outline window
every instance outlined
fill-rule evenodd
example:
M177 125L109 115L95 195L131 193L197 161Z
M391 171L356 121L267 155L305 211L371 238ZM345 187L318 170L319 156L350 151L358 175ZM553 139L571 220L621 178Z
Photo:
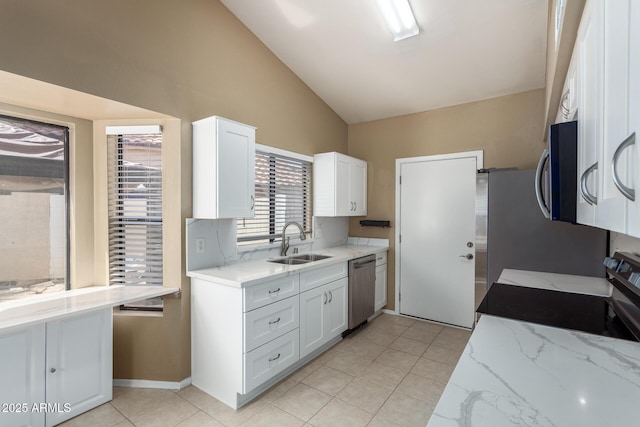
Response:
M239 244L272 243L280 240L282 229L285 224L290 221L296 221L302 226L306 234L311 234L312 213L311 204L311 159L303 160L308 156L298 156L281 151L262 146L258 146L256 150L255 177L255 218L237 219L237 232Z
M54 291L61 291L69 288L69 267L68 172L68 128L55 125L0 115L0 236L0 300L11 299Z
M162 135L158 126L146 127L107 127L107 149L109 161L108 170L109 277L110 284L133 286L139 285L154 286L163 286L163 262L162 171ZM150 305L156 308L161 308L161 300L157 299L131 304L128 308L146 308Z

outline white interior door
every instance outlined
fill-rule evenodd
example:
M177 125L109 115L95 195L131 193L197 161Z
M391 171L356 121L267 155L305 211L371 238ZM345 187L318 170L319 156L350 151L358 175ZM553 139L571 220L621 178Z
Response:
M476 175L480 158L476 156L478 152L451 155L422 157L415 161L407 159L397 161L401 178L399 194L399 209L398 264L399 312L404 314L470 328L474 319L475 224Z

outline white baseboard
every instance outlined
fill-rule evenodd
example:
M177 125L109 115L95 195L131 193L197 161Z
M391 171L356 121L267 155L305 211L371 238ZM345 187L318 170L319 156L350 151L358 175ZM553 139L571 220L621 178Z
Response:
M380 310L384 313L392 315L399 315L399 313L397 311L393 310L385 309Z
M147 380L123 379L113 379L113 386L117 387L134 388L168 389L169 390L180 390L186 387L191 384L191 377L188 377L179 382L178 382Z

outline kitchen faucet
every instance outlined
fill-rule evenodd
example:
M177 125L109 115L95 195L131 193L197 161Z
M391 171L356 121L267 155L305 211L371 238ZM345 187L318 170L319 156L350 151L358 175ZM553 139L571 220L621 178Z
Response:
M299 223L294 221L291 221L286 223L282 230L282 242L280 255L285 257L289 248L289 237L286 237L285 241L285 232L288 226L293 225L297 226L300 231L300 239L305 241L306 237L303 228Z

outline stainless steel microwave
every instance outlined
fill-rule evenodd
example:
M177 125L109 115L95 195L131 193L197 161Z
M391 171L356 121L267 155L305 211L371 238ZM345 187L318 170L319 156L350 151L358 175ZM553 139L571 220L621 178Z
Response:
M541 210L544 216L552 220L576 223L577 185L577 121L572 121L551 125L549 133L549 147L543 151L537 167L535 182L536 197Z

